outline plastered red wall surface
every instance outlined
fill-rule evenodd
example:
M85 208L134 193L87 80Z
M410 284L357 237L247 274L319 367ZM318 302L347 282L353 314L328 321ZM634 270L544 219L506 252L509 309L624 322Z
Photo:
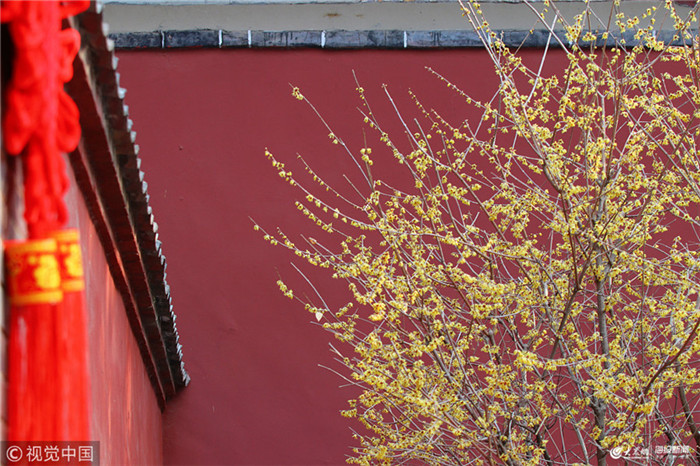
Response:
M157 465L163 463L162 436L162 419L160 410L127 318L122 299L116 290L105 260L104 252L94 229L85 205L76 189L75 181L71 179L71 190L66 198L75 224L80 230L85 278L85 298L88 320L88 360L91 388L91 431L92 439L99 442L101 465Z
M149 186L150 195L168 263L168 272L186 366L193 379L189 387L168 404L164 418L164 460L166 464L306 465L343 464L355 442L350 428L359 428L338 415L354 392L341 377L318 365L343 370L333 359L328 346L333 340L300 305L282 296L275 283L279 276L292 283L300 280L289 264L293 256L264 242L248 217L268 229L280 225L291 231L309 231L292 201L302 196L283 182L263 155L266 146L294 172L301 170L296 154L301 154L332 181L343 183L341 174L358 174L351 163L330 141L327 130L309 108L291 96L292 86L298 86L343 140L356 151L377 139L362 123L353 70L377 113L390 126L399 124L381 86L386 83L399 108L414 116L418 113L406 93L412 89L428 108L434 108L457 123L465 118L465 102L424 68L428 65L475 97L490 99L495 89L491 65L481 50L377 51L201 49L173 51L121 51L119 67ZM346 287L316 275L321 290L333 304L342 303ZM375 148L378 169L390 173L392 163ZM542 53L533 49L524 53L533 59ZM550 52L554 65L559 60Z

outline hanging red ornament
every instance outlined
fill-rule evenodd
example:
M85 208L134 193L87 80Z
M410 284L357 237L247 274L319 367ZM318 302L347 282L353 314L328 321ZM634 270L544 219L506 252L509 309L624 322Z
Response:
M62 153L75 150L80 138L80 127L77 107L63 89L63 85L72 78L74 60L81 44L78 31L63 28L63 20L86 9L90 1L3 1L0 5L0 21L7 24L14 49L11 78L4 93L5 109L2 120L3 142L7 154L22 156L24 187L25 217L29 237L27 241L5 242L6 263L11 307L8 352L8 440L89 440L89 396L87 372L86 325L80 280L74 272L80 271L77 236L58 232L67 223L68 215L63 197L69 185Z

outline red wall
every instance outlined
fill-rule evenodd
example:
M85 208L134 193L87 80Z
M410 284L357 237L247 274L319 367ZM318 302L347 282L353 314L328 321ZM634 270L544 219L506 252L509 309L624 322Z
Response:
M347 420L338 415L353 391L338 388L344 381L318 364L339 368L328 351L331 336L312 323L314 317L280 294L275 284L279 276L293 282L289 253L267 245L253 229L249 216L265 227L286 226L299 229L302 218L292 204L297 194L282 182L263 155L265 147L298 172L297 153L301 153L332 178L353 170L310 110L292 97L290 84L300 87L334 127L334 131L358 151L363 145L363 128L352 70L365 88L377 114L396 124L380 88L385 82L402 107L415 114L406 93L410 86L429 106L461 121L465 107L459 98L423 68L429 65L475 96L487 98L493 93L492 68L479 50L383 51L267 50L231 49L225 50L149 51L119 52L119 68L139 143L154 210L169 265L168 271L186 365L192 377L191 385L167 406L164 421L164 456L166 464L343 464L353 441ZM340 284L324 282L323 290L337 296ZM542 51L526 51L535 58Z
M100 441L100 465L157 465L163 463L162 436L162 419L159 407L126 315L122 299L116 290L105 259L104 252L95 231L86 208L72 181L67 201L74 218L73 223L79 228L85 272L85 299L88 321L89 368L91 387L91 426L92 440Z

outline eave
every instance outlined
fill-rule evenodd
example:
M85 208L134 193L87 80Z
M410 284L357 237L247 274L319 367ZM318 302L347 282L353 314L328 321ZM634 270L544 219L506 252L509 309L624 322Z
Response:
M74 64L74 77L65 87L78 106L83 134L80 145L69 157L79 187L102 245L115 285L122 298L131 327L159 404L163 410L166 402L190 381L184 369L170 290L166 277L167 264L158 237L158 227L151 210L144 173L140 169L140 160L128 108L124 103L125 90L120 87L113 42L106 37L100 5L93 3L89 10L73 19L71 25L81 33L82 45Z

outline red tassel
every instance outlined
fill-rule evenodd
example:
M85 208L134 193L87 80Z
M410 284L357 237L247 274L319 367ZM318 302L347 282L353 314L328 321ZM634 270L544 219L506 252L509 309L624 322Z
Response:
M59 266L56 256L57 244L54 238L21 242L7 242L5 247L8 290L10 298L10 335L8 352L11 356L8 361L8 440L14 441L37 440L56 441L58 425L56 411L59 404L58 399L57 344L55 330L57 305L62 299Z
M10 341L8 369L8 440L13 441L84 441L90 438L89 414L90 410L89 380L87 366L87 327L83 295L84 283L81 256L77 230L65 230L54 233L49 239L6 243L7 279L10 298Z

